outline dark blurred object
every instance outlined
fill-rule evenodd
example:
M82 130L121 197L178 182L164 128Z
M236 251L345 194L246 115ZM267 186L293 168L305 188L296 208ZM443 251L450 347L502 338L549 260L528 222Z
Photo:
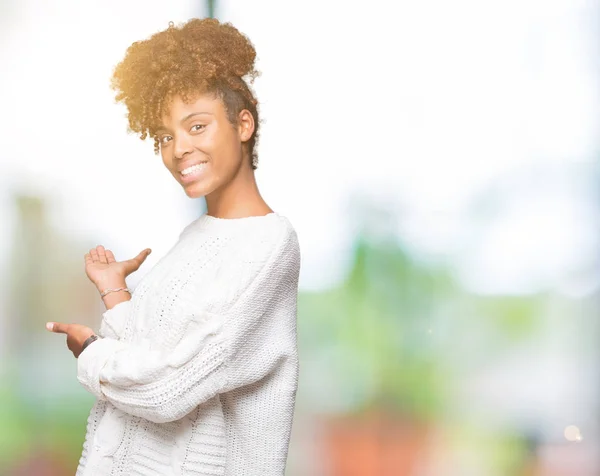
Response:
M206 0L207 16L211 18L215 18L215 14L216 0Z

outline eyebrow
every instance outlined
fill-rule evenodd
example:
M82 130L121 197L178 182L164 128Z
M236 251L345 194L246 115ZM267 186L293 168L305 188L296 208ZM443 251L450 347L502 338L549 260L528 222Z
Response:
M200 111L198 112L194 112L189 114L183 118L179 123L183 123L193 117L197 115L209 115L213 116L214 114L204 111ZM157 128L156 133L168 132L168 129L163 126Z
M186 121L192 117L198 115L213 115L212 113L203 111L199 111L201 112L196 112L189 114L183 118L180 122L182 122L182 123Z

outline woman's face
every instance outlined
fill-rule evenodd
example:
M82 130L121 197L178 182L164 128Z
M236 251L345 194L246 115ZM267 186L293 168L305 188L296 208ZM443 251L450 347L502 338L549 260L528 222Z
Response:
M231 182L243 167L251 168L242 144L249 139L254 129L253 117L248 110L240 112L237 126L232 125L228 118L223 102L212 94L202 94L185 104L179 96L173 98L170 108L162 119L162 127L157 131L163 163L181 185L189 198L196 198L208 195Z

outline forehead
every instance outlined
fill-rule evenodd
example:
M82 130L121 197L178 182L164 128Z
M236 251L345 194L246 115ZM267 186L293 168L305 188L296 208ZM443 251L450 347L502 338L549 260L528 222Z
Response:
M179 95L174 96L168 103L161 119L163 124L176 123L181 121L191 114L195 113L204 112L217 116L225 110L222 102L215 94L209 93L204 93L192 96L186 101Z

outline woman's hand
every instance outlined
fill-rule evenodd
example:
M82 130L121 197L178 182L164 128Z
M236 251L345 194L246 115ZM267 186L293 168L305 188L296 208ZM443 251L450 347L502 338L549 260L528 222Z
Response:
M113 254L110 250L106 250L101 244L95 248L91 248L89 252L85 254L85 272L88 277L99 289L109 286L113 283L123 282L128 275L134 272L139 268L151 251L149 248L142 251L135 257L131 259L119 262L116 261Z
M94 331L89 327L78 324L67 324L52 322L47 322L46 327L50 332L67 334L67 341L66 339L67 346L72 352L75 357L78 358L82 351L83 344L87 338L94 334Z

